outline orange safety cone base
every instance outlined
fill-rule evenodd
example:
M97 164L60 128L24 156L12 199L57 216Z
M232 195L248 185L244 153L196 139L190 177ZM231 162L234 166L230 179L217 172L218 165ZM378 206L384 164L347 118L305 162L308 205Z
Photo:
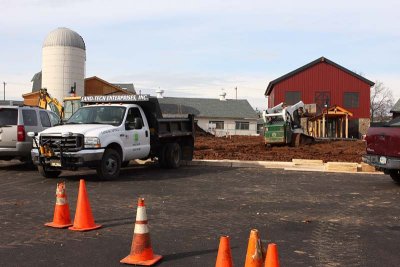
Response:
M57 228L59 228L60 229L69 227L73 225L74 224L67 224L61 225L63 224L57 224L53 222L50 222L43 225L50 227Z
M136 265L150 266L153 265L157 262L162 259L162 256L160 255L155 255L154 253L153 259L144 261L140 261L132 259L133 257L130 255L121 260L120 259L120 263L122 263Z
M72 226L68 228L69 230L78 231L88 231L97 229L103 226L101 225L94 225L93 227L83 228L77 228L73 226Z

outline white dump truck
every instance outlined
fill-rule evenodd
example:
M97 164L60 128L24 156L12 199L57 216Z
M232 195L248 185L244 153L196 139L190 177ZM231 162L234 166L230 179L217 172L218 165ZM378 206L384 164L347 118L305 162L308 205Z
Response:
M194 123L194 116L189 114L187 118L163 118L157 98L146 95L119 95L117 96L88 96L82 97L82 103L86 104L79 109L62 125L50 128L39 133L29 132L29 136L34 137L34 148L31 153L34 164L38 165L39 172L45 177L58 177L63 170L76 170L81 167L95 168L100 179L112 179L119 176L120 168L127 166L130 160L156 158L161 166L167 168L178 168L182 160L192 160L193 156L195 132Z

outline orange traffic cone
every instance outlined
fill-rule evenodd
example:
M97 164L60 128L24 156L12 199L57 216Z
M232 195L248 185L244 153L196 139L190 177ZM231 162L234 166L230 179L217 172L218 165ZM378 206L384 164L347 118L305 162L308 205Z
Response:
M215 267L231 267L233 266L231 252L230 245L230 241L229 236L221 236L219 246L217 258Z
M262 247L261 241L259 237L259 233L257 229L252 229L250 234L247 251L245 265L245 267L262 267L263 262Z
M75 216L74 223L72 227L69 227L70 230L79 231L85 231L97 229L101 227L101 225L96 225L93 218L87 193L86 189L85 182L82 178L80 182L77 205Z
M265 267L278 267L280 266L278 256L277 245L273 243L272 243L268 245L267 254L266 256Z
M144 198L138 198L138 205L135 226L134 230L134 234L131 247L131 251L129 255L120 261L122 263L138 265L144 265L149 266L154 264L162 258L162 256L153 254L150 238L149 230L147 224L147 218L145 206L144 202Z
M57 183L56 194L56 202L54 212L53 221L45 224L47 226L57 228L64 228L68 227L72 225L70 217L69 205L68 205L66 193L65 184L64 182L60 182L62 183Z

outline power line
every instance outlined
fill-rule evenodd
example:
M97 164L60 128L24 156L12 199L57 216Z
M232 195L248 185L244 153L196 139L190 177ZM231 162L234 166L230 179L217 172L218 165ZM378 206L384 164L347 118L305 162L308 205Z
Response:
M5 100L5 89L6 83L7 82L3 81L4 89L4 96L3 100Z

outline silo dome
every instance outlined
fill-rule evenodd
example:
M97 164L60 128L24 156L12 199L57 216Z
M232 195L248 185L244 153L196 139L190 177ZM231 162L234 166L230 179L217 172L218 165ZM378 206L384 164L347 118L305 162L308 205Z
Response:
M85 44L83 38L77 33L76 32L64 27L60 28L58 28L49 33L45 40L43 44L43 47L54 46L66 46L80 48L84 50L86 50Z
M83 96L84 92L85 62L86 64L86 47L83 38L76 32L67 28L57 28L48 34L43 44L42 51L42 88L46 88L49 93L59 101L62 102L63 98L71 95L71 87L76 87L75 93L79 96Z

